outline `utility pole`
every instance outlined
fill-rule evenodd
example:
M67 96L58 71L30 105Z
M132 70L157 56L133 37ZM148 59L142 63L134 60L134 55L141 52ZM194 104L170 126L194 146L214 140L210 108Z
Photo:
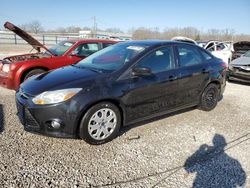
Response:
M93 20L93 25L92 32L93 38L96 38L97 31L97 27L96 18L94 15Z

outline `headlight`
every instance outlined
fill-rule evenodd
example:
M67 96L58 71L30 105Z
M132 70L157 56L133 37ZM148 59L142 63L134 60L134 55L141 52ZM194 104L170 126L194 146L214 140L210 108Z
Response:
M2 68L2 71L8 73L10 70L10 64L4 64Z
M40 105L51 104L59 103L65 101L66 101L71 98L83 89L79 88L72 88L70 89L66 89L51 91L47 91L42 93L38 95L32 99L33 103Z
M229 65L229 70L233 70L233 66Z

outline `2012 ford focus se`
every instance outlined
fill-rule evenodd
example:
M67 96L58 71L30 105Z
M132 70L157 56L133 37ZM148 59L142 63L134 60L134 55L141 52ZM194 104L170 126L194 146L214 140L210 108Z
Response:
M19 118L25 130L50 136L61 137L79 137L91 144L101 144L111 140L116 136L122 126L130 124L167 113L193 106L197 106L206 111L212 110L217 104L218 99L224 92L226 81L226 72L227 66L222 60L218 59L205 50L196 45L185 43L170 41L133 41L129 42L121 43L106 48L75 64L52 71L38 75L32 77L23 83L16 94L16 100Z

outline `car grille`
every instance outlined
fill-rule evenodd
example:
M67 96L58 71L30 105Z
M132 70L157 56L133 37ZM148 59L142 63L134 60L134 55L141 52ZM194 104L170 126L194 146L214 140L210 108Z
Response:
M16 103L17 109L17 114L20 121L23 125L25 124L24 119L24 107L20 104L19 103L19 102Z
M250 69L249 71L250 67L249 65L245 65L247 66L235 67L234 68L234 72L237 73L241 74L248 75L250 76Z
M37 127L39 126L37 122L31 114L28 109L27 109L22 105L18 102L17 103L17 112L18 110L17 114L21 123L26 126Z
M39 125L38 124L31 114L26 108L25 110L25 114L24 112L25 116L25 124L29 126L38 127Z

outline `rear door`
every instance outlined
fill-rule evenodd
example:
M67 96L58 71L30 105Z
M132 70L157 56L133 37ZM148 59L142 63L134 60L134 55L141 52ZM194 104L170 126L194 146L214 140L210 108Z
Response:
M178 57L179 75L180 93L179 93L181 100L179 105L186 105L199 102L200 94L201 93L203 89L205 84L208 82L209 78L209 73L211 68L209 63L204 57L201 53L205 53L204 51L195 46L187 45L182 44L184 45L178 45L176 46L176 50Z
M133 68L140 67L146 68L150 68L152 72L152 75L146 76L140 76L131 78L130 90L127 94L125 103L127 107L126 109L128 110L126 114L128 114L127 120L131 121L135 119L142 118L156 113L174 108L178 99L176 96L179 88L178 87L177 74L175 68L175 60L172 46L165 46L154 51L149 54L140 60Z

